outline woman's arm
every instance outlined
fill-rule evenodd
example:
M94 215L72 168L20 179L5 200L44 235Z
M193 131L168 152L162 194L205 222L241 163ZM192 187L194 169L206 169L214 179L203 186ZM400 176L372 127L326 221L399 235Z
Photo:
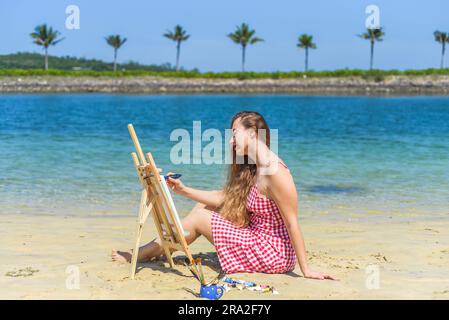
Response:
M289 236L296 254L300 268L305 278L320 279L327 279L336 280L336 277L323 273L311 271L307 262L306 250L302 233L297 220L298 204L297 206L298 201L296 189L291 175L287 169L279 165L278 171L274 174L266 176L268 183L268 189L269 195L276 203L281 213L281 215L288 231Z
M184 185L180 179L176 179L168 178L167 181L167 185L176 193L180 195L191 199L197 202L203 203L210 207L215 208L219 207L223 200L224 196L222 190L218 190L208 191L191 188ZM173 174L170 171L167 175Z
M208 191L196 189L188 187L184 187L183 191L180 194L195 201L206 204L208 206L215 208L219 207L221 205L223 198L223 192L222 190L218 190Z

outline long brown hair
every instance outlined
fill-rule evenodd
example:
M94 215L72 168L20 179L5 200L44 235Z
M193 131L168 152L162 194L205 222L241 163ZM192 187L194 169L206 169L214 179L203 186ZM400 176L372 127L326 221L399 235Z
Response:
M226 219L241 227L246 227L250 221L250 216L246 206L246 200L251 187L255 182L257 168L255 163L249 163L247 154L243 156L243 163L237 163L237 157L235 148L232 149L232 162L229 168L227 179L224 189L224 199L219 209L221 216ZM259 129L265 129L264 141L269 148L270 144L270 134L268 125L262 115L254 111L241 111L234 115L231 121L230 127L232 128L233 122L240 118L240 124L247 129L253 128L257 133Z

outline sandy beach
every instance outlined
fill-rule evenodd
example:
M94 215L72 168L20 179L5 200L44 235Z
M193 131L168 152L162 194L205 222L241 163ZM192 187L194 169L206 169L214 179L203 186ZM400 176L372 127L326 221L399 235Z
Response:
M165 261L157 261L141 264L135 280L129 279L129 264L113 262L110 258L111 248L123 249L132 248L135 230L135 218L128 217L93 216L89 217L12 215L3 212L0 218L0 231L2 238L0 249L0 299L197 299L199 284L182 263L182 254L174 254L178 263L176 270L169 269ZM337 276L341 281L321 281L302 278L298 265L292 274L234 274L234 278L272 285L279 291L279 295L234 289L227 292L222 299L425 299L449 299L449 280L447 276L449 261L449 235L446 231L449 226L447 221L383 222L328 222L307 219L300 222L306 241L310 264L314 269L326 271ZM214 248L203 236L191 246L192 253L206 261L205 273L208 280L217 275L219 265ZM371 282L367 279L374 265L379 271L379 287L369 288ZM153 223L149 220L144 233L144 242L153 239L155 234ZM71 287L69 279L74 270L79 270L79 289Z

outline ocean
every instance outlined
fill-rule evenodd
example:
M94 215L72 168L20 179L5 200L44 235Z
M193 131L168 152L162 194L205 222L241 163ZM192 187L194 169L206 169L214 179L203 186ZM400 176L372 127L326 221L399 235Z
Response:
M449 209L449 98L433 96L392 97L268 95L124 95L102 94L13 94L0 96L0 213L16 214L118 216L137 217L140 189L130 154L134 149L127 127L128 122L133 124L145 152L151 152L158 165L165 172L171 171L181 173L183 183L191 187L210 190L222 187L226 174L227 164L174 164L170 158L170 151L179 142L170 140L170 135L177 129L186 130L192 138L194 121L201 121L201 130L216 129L224 135L233 115L240 110L256 110L264 116L271 129L278 129L278 153L292 173L298 192L298 218L359 220L370 219L418 219L447 218ZM193 201L174 195L178 210L183 217L194 205ZM208 142L203 141L200 146L203 151ZM227 141L222 140L223 150Z

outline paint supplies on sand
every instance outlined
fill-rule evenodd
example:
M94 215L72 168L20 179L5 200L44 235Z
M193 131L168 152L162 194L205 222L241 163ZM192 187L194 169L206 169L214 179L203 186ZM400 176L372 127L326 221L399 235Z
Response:
M217 300L221 298L226 291L223 286L218 285L219 279L222 275L220 272L220 275L208 283L206 283L201 262L201 258L197 257L199 258L194 259L192 264L188 264L188 261L184 261L184 265L187 266L193 275L200 283L200 287L199 292L197 295L198 297L205 298L212 300Z
M266 293L270 292L273 294L279 294L279 293L274 287L267 285L257 285L257 284L253 282L245 281L224 276L224 277L220 279L222 281L226 283L223 286L226 292L230 290L232 289L230 288L237 288L238 290L242 290L244 289L261 293Z

